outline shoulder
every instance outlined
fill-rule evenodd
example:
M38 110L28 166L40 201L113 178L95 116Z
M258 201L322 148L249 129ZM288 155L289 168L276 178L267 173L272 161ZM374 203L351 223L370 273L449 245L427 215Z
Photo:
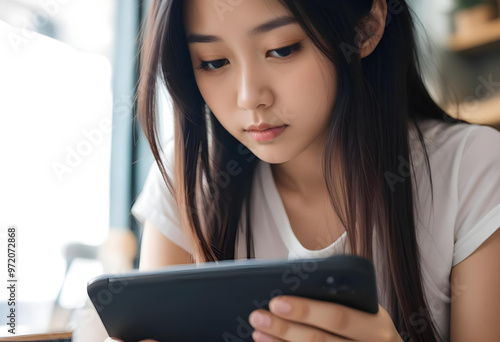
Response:
M423 136L426 147L432 150L436 150L444 148L453 149L455 146L455 149L459 148L461 143L463 143L471 132L486 126L482 126L475 124L447 122L435 119L425 119L417 121L417 124ZM413 148L419 141L414 125L410 125L409 135Z
M165 167L169 166L167 168L172 169L167 172L173 171L173 168L175 160L175 141L173 137L163 141L161 144L160 157Z
M173 138L165 140L158 146L159 154L161 160L166 172L169 177L173 177L174 172L175 158L175 142ZM157 161L153 158L152 164L151 164L149 173L148 178L153 178L162 179L160 169Z
M500 131L488 126L476 125L474 124L472 128L468 133L461 152L461 164L468 163L470 167L481 165L490 166L494 165L499 166L500 160Z
M161 172L157 161L153 158L146 177L145 178L141 193L138 199L138 202L142 198L157 198L155 199L164 198L162 199L170 198L170 192ZM173 138L165 141L159 147L159 155L168 178L173 182L174 170L174 159L175 148Z
M443 143L450 140L457 141L461 141L465 140L474 132L479 135L485 133L488 139L497 139L500 134L498 130L486 125L467 123L442 121L435 119L423 119L417 121L417 125L426 139L437 142ZM413 125L410 125L410 137L415 138L416 132Z
M442 167L448 166L454 168L459 168L473 162L473 160L478 161L482 165L486 166L491 162L500 158L500 132L491 127L477 124L459 123L446 122L434 119L427 119L416 122L422 134L425 146L431 162ZM410 125L409 135L410 141L410 147L412 151L417 157L423 155L422 147L416 131L413 125Z

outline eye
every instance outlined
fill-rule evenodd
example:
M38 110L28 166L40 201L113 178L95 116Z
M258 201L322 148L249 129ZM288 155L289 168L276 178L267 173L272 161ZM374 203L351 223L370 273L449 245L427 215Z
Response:
M276 52L278 56L273 56L279 59L285 59L290 57L297 53L302 48L302 44L300 42L289 46L285 47L268 51L270 53ZM225 64L226 59L218 59L220 60L208 61L202 61L200 65L196 69L207 72L214 72L218 70L223 67L226 63Z
M285 58L292 55L292 54L296 52L300 49L301 45L302 44L298 43L291 46L286 47L278 49L272 50L269 52L279 52L277 53L282 54L286 55L282 57L280 56L277 57L279 58Z

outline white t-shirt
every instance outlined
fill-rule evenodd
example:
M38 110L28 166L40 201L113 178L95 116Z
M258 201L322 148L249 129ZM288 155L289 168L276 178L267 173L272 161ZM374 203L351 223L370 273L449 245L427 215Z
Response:
M424 288L431 313L420 311L414 321L432 317L445 340L449 340L449 315L451 295L450 276L452 268L473 253L500 225L500 133L491 127L472 124L453 124L428 119L419 123L428 152L434 189L434 201L431 209L430 184L423 152L414 127L410 129L410 143L418 188L418 198L413 202L420 215L416 229L418 244L421 252ZM301 245L291 228L283 203L275 184L269 164L259 160L255 172L251 199L252 229L256 259L280 259L319 258L342 253L342 246L348 251L346 231L340 238L322 250L310 250ZM162 178L155 161L151 168L143 189L132 209L133 215L143 224L148 219L171 240L187 251L192 252L190 243L180 229L177 207ZM241 228L240 222L235 259L246 258L245 237ZM167 143L165 148L167 171L172 177L174 146L173 140ZM386 296L382 280L378 279L379 303L387 309ZM399 181L407 181L410 177L406 172L407 168L402 167ZM377 271L380 267L375 248L374 263ZM415 193L415 182L411 182ZM393 186L402 185L396 182Z

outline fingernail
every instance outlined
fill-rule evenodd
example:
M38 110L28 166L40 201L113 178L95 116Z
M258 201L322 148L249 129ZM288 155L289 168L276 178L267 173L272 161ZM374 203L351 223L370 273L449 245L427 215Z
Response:
M251 314L250 319L251 324L255 326L264 327L268 327L271 325L271 321L269 316L258 312L255 312Z
M291 310L291 304L283 300L277 300L271 303L272 309L273 312L285 314L290 312Z
M258 331L255 331L253 334L254 341L255 340L259 342L275 342L275 340L269 336Z

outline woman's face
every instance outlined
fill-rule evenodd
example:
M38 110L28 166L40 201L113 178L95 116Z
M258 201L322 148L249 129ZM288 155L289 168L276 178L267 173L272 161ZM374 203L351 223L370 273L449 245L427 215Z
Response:
M312 153L322 152L336 93L336 76L334 66L314 45L298 24L293 22L271 29L273 25L252 34L252 29L278 17L291 15L275 0L186 0L184 16L186 37L196 34L215 36L219 38L187 40L196 82L205 101L223 127L259 158L269 163L282 163L290 160L305 152ZM278 136L268 133L258 134L248 131L249 125L259 125L263 123L275 126L287 125ZM200 65L208 70L198 69Z

